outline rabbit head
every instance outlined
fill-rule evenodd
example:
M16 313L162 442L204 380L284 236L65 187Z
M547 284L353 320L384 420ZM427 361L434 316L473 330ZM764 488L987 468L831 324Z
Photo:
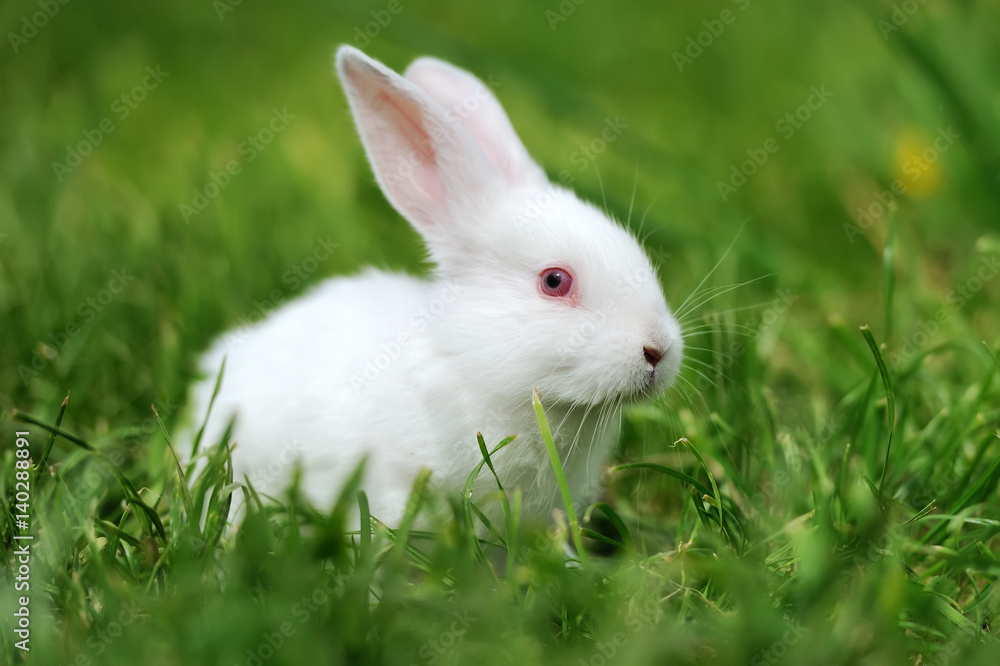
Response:
M547 402L587 407L656 394L670 385L679 370L683 345L679 326L668 308L654 268L633 235L593 206L578 199L570 190L551 184L542 169L532 160L491 90L473 75L433 58L419 58L401 76L347 45L337 51L336 65L374 175L389 201L423 236L433 263L443 305L427 314L427 326L436 345L462 369L456 380L490 385L498 398L528 399L536 387Z

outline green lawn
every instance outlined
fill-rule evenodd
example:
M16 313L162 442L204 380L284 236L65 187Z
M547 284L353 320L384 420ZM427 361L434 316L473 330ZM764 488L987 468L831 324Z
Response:
M684 3L590 1L274 3L230 0L145 3L15 0L0 6L5 43L0 46L0 500L4 556L0 574L0 663L68 664L586 664L999 664L1000 428L1000 40L1000 5L982 0L774 3L743 0ZM237 538L218 538L216 501L203 531L192 502L227 482L224 454L185 495L164 437L180 427L197 356L218 334L262 315L323 279L368 265L425 272L418 237L384 200L367 166L332 66L333 50L351 41L398 71L419 54L437 55L490 79L530 151L550 174L631 224L660 268L669 302L678 306L703 282L682 379L666 399L628 410L600 506L581 514L589 556L567 567L565 520L540 527L497 526L510 552L486 562L471 535L471 507L419 488L411 504L435 529L343 533L345 516L359 502L351 491L337 507L312 510L295 498L250 516ZM22 601L27 594L30 655L17 648ZM609 142L600 137L609 122L622 130Z

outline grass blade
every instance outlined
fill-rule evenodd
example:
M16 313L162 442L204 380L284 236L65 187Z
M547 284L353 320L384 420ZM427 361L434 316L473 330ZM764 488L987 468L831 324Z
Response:
M569 523L571 536L576 552L582 563L586 564L586 555L583 547L582 536L563 467L543 408L541 404L539 392L536 388L531 395L536 418L542 437L557 483Z
M885 485L895 426L895 400L891 380L883 355L868 326L864 325L860 329L875 359L885 390L887 403L888 431L888 439L877 491L877 496L880 502L883 500Z
M193 515L193 501L184 472L183 467L173 445L166 428L157 410L155 405L150 405L156 421L160 427L166 441L167 446L175 462L182 499L185 509L189 515Z
M50 431L50 434L41 456L35 466L34 475L36 482L40 476L50 454L54 444L57 435L55 431ZM60 406L55 420L54 427L59 428L66 410L70 396L68 391Z
M192 443L192 447L191 456L192 464L198 453L203 436L215 401L219 392L226 365L227 358L224 355L216 380L206 413L203 421Z
M48 431L54 435L58 435L84 449L90 452L97 452L97 449L81 438L59 427L47 423L27 413L14 409L12 413L12 419L18 420L36 425Z
M630 550L634 550L634 544L630 533L624 522L620 516L611 506L604 502L598 502L593 505L593 509L601 512L612 524L618 532L622 540L619 545L624 548Z

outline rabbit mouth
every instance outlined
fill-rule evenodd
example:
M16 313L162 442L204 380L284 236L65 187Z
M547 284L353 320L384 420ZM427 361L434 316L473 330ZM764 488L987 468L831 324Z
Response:
M659 377L655 369L651 369L646 376L643 384L643 388L642 392L645 394L650 394L655 390Z
M670 385L672 374L669 369L663 370L654 368L649 370L642 380L640 385L633 395L633 399L640 399L654 397L661 393Z
M656 395L661 391L661 374L654 369L649 371L638 381L631 385L631 387L621 389L617 394L619 399L628 402L637 402Z

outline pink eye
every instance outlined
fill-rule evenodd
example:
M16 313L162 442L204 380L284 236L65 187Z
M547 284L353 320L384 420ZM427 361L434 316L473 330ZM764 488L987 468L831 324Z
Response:
M539 288L542 293L548 296L559 298L566 297L571 291L573 284L573 279L571 274L567 270L560 268L547 268L540 273L539 278Z

